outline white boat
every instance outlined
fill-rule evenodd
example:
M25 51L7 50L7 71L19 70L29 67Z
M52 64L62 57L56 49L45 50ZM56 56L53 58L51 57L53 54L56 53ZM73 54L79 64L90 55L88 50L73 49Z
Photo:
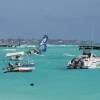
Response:
M15 61L9 61L5 68L3 68L4 72L4 73L11 72L30 72L34 70L35 70L35 65L34 61L32 61L28 59L29 60L22 61L24 60L19 61L13 60ZM21 54L21 53L20 52L20 54Z
M86 69L90 68L95 69L96 68L100 68L100 56L97 56L91 53L91 49L89 48L84 48L86 47L82 48L83 50L83 54L79 56L74 58L68 62L67 67L67 68L71 69L75 69L80 68L85 69L88 68Z
M23 57L25 53L23 51L21 52L7 53L6 56L7 58L11 60L22 60L22 55Z
M35 67L16 67L12 69L9 68L5 69L4 73L11 72L31 72L36 69L35 68Z
M30 64L25 65L27 64L21 65L17 64L19 65L11 65L3 69L4 71L4 73L11 72L33 72L31 71L35 70L35 68L34 63Z

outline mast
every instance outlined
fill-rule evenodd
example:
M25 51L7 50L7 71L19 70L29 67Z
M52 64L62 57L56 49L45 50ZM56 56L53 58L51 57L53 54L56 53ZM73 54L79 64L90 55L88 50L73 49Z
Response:
M46 52L47 48L48 37L47 34L43 36L39 44L39 50L43 52Z

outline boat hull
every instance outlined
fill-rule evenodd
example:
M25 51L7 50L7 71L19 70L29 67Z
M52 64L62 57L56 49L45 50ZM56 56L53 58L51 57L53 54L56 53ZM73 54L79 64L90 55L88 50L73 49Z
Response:
M82 63L78 61L77 63L76 61L76 65L73 59L73 62L71 61L68 62L67 67L69 69L93 69L100 68L100 57L90 57L92 58L84 59L82 60L83 64L79 64Z
M12 72L31 72L36 69L34 68L36 67L17 67L13 69L5 69L7 70L3 73Z

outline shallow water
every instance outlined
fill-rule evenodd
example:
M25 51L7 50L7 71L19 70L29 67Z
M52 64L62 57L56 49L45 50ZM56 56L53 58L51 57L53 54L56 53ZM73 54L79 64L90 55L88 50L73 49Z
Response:
M5 54L8 52L15 52L15 49L11 51L7 50L10 48L1 48L0 51L0 68L1 66L0 73L0 100L96 100L100 98L100 69L96 69L92 70L88 69L89 70L66 70L65 65L66 67L67 62L75 56L80 54L79 50L78 50L77 46L58 46L54 47L50 46L47 51L47 52L40 56L34 56L26 57L23 59L34 60L36 64L36 70L32 72L26 73L8 73L4 74L2 68L6 66L6 61ZM27 49L23 47L20 48L16 48L17 51L25 50ZM100 53L99 51L95 51L96 54L100 55ZM31 83L34 83L34 86L30 86ZM75 55L74 56L70 56L73 55Z

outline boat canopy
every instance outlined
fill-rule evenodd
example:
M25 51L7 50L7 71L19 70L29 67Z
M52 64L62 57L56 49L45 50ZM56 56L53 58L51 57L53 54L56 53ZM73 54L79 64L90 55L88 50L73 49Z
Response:
M19 56L23 56L24 54L24 52L17 52L13 53L8 53L7 52L6 57Z

